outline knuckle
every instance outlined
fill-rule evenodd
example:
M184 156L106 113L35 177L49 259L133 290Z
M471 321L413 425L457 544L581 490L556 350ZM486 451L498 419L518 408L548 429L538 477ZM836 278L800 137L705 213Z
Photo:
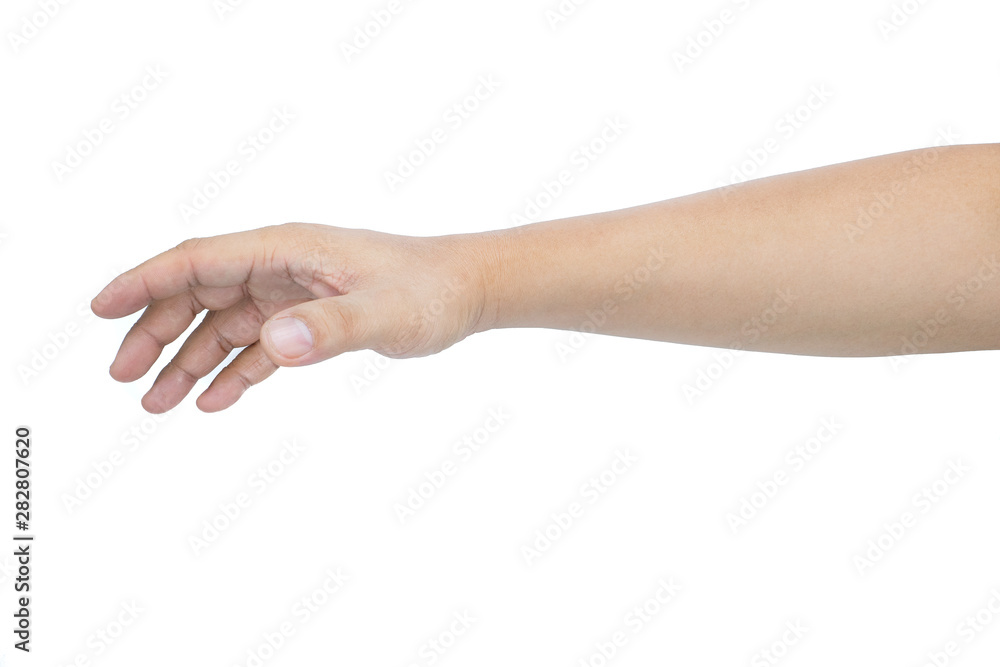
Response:
M359 321L358 314L352 309L328 300L324 305L323 332L330 342L337 341L351 342L357 339L359 332Z
M170 342L165 340L154 330L146 326L141 325L138 322L129 333L136 336L141 335L149 339L159 348L165 347Z
M420 326L410 326L402 330L391 339L391 343L383 347L378 351L386 356L394 358L403 358L415 356L420 352L428 349L432 338L427 330Z
M398 313L408 313L397 318L385 337L388 343L379 351L387 356L401 358L410 357L435 351L435 333L434 329L420 311L408 312L407 300L403 298L403 303L399 303L396 308Z
M358 337L358 330L359 324L357 314L351 309L340 307L336 307L332 310L335 317L336 326L345 340L352 341Z
M215 340L221 351L228 355L234 348L234 344L220 328L218 322L213 318L206 321L206 326L213 340Z
M273 228L279 236L299 240L311 237L316 231L317 225L309 223L299 222L288 222L278 225Z
M194 249L202 243L203 239L200 237L194 237L183 240L176 247L177 250L186 251L190 251Z
M238 369L234 369L233 373L236 379L239 383L244 391L248 390L254 383L247 374L243 371Z
M266 375L276 367L266 355L260 355L251 361L248 365L245 374L249 377L262 377Z
M164 368L165 372L171 370L181 376L188 384L193 384L199 380L200 376L185 367L182 361L175 358L170 360Z

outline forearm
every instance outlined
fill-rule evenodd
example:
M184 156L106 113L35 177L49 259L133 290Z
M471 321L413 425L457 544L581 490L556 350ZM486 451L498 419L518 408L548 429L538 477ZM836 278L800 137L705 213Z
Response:
M486 235L490 265L489 295L480 328L549 327L701 345L832 356L895 355L905 351L905 340L925 329L918 352L937 352L996 348L1000 335L1000 144L951 147L895 154L779 176L630 209L535 224Z

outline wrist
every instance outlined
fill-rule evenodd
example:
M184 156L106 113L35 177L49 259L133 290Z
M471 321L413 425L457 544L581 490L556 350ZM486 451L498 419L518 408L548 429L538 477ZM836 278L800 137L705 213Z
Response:
M484 232L466 235L463 240L477 277L478 290L477 294L479 316L472 329L471 334L505 327L510 315L511 272L510 268L513 252L513 244L508 233L502 230Z
M472 333L503 328L563 328L564 304L582 297L580 293L588 290L579 282L582 278L572 270L574 262L565 252L567 243L566 223L557 221L532 224L470 235L475 251L482 290L481 315Z

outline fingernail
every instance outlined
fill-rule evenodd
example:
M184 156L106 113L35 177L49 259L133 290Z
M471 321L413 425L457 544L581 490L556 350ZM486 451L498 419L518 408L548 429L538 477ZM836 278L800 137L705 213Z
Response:
M304 322L294 317L285 317L270 322L267 326L267 334L271 344L278 353L287 358L297 358L309 352L313 346L313 340L311 332Z

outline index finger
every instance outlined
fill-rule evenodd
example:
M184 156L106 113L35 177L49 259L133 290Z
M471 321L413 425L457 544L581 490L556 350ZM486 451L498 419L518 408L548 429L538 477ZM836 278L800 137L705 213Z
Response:
M165 299L198 286L215 287L230 287L244 283L250 275L261 248L260 229L205 238L189 239L127 271L110 282L91 302L92 312L103 318L119 318L136 312L154 300Z

